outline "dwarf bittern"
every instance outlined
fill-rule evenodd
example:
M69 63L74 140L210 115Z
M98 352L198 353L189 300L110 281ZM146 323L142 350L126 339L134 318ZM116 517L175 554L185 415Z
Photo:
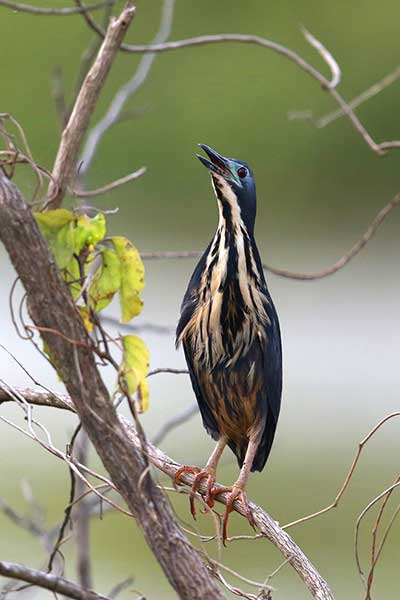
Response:
M280 409L282 381L282 359L280 329L277 314L267 287L261 262L254 236L256 209L256 191L254 178L250 167L242 161L223 157L206 145L200 144L210 159L197 155L210 172L219 210L219 223L216 233L201 258L193 273L183 300L176 338L177 344L182 343L193 387L198 403L205 429L218 442L204 469L184 466L177 473L176 482L184 471L196 473L191 492L191 512L195 516L194 497L202 479L207 478L206 502L212 508L215 495L224 491L229 493L223 521L223 539L225 543L227 532L227 522L235 500L240 498L246 511L250 524L254 525L245 490L250 471L261 471L264 467L272 446ZM234 452L240 467L239 477L231 488L215 488L216 468L226 444Z

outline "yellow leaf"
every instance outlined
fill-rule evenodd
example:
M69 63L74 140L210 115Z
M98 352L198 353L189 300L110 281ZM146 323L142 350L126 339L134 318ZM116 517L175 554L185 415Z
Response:
M143 305L140 294L144 286L144 267L141 258L137 249L124 237L117 236L112 238L112 242L120 261L121 284L120 288L121 322L127 322L140 313Z
M127 335L122 337L123 349L124 350L123 359L119 373L125 380L130 396L137 392L139 408L141 412L147 409L149 392L146 378L149 370L149 353L146 345L142 339L135 335Z
M78 308L84 323L86 329L90 334L93 329L93 325L94 326L90 318L87 308L83 306L79 306Z

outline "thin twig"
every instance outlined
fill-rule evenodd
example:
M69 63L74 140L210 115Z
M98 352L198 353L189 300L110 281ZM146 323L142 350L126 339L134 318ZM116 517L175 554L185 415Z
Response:
M353 110L366 101L378 94L400 78L400 65L398 67L360 94L348 102L348 104ZM344 111L342 109L338 109L327 114L317 119L313 120L314 123L318 128L322 128L328 125L337 119L345 115Z
M37 7L23 3L19 3L9 0L0 0L0 6L3 6L19 12L23 12L41 16L52 16L56 15L61 16L67 16L79 14L104 8L113 2L113 0L106 0L80 7L52 8L47 8Z
M156 56L157 55L151 53L145 55L141 60L132 78L120 88L114 97L105 115L92 129L89 134L80 159L82 165L80 171L80 177L84 176L87 172L95 154L98 145L104 135L120 118L124 107L126 103L140 88L146 80ZM161 43L168 39L172 28L175 0L164 0L163 5L159 30L154 38L153 43ZM83 6L79 0L78 5Z
M377 143L369 133L344 98L340 95L332 84L337 78L337 73L333 72L333 77L331 82L316 69L302 58L299 54L284 46L262 37L261 36L234 33L228 34L204 35L181 40L156 44L144 45L121 44L120 51L139 53L150 53L170 51L190 47L231 42L258 45L273 51L283 56L293 62L321 85L330 95L350 121L355 129L361 136L372 151L379 155L384 155L388 149L400 148L400 140ZM91 29L101 36L105 35L104 29L98 25L88 12L82 14ZM81 0L76 1L82 6ZM326 59L324 55L320 52L321 56ZM329 52L324 47L325 53ZM313 37L316 43L318 41ZM318 42L322 48L322 44Z
M141 167L140 169L108 184L94 190L87 191L78 189L74 189L72 193L75 197L84 198L88 198L97 196L108 192L129 182L137 179L143 175L146 171L146 167Z
M391 494L393 490L400 486L400 481L397 481L382 492L369 503L363 510L360 514L356 521L354 549L357 567L360 576L367 590L367 583L365 579L363 570L362 570L360 557L359 552L359 536L360 526L362 521L365 516L373 506L388 494Z
M385 423L393 418L400 416L400 411L389 414L382 419L381 419L358 444L358 448L344 481L340 489L333 502L324 508L318 511L294 521L290 522L283 526L283 529L287 529L294 526L312 519L325 513L336 507L346 490L349 484L357 465L364 447L366 444Z
M325 46L308 31L303 26L302 32L307 41L314 47L328 65L331 71L331 80L329 86L332 89L338 86L340 82L341 78L341 72L340 68L338 64L331 53L327 50Z
M394 490L391 490L384 498L378 513L372 532L371 555L371 565L367 580L367 591L365 600L371 600L371 592L373 581L375 568L392 525L400 509L400 504L396 509L386 529L379 547L378 552L376 552L376 546L378 530L381 522L384 511ZM400 476L395 479L394 483L398 483L400 480Z
M324 278L335 273L347 265L364 248L374 235L380 226L392 211L400 205L400 192L380 210L362 236L351 248L348 252L343 255L332 265L314 273L299 273L276 268L263 263L263 269L281 277L304 281L312 281ZM141 256L143 260L195 258L199 257L202 252L195 251L158 251L154 252L142 252Z

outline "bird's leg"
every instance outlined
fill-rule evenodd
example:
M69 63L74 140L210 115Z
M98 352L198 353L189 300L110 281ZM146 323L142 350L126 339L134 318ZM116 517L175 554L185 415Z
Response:
M211 492L216 480L216 468L227 442L227 438L222 435L218 442L204 468L200 470L199 467L183 466L175 473L175 483L179 483L179 478L183 473L187 472L195 474L195 478L190 493L190 503L191 513L194 519L196 514L194 501L196 492L198 491L202 479L207 478L207 491L205 496L205 500L208 506L212 508L214 504L214 499Z
M250 434L249 441L244 460L239 476L237 480L232 487L222 487L211 489L210 494L214 497L221 493L229 493L223 518L223 529L222 536L224 545L226 545L227 535L227 528L229 516L232 511L235 500L241 500L245 513L250 525L254 528L255 524L254 519L249 504L245 490L248 478L250 473L254 458L258 448L262 429L256 426Z

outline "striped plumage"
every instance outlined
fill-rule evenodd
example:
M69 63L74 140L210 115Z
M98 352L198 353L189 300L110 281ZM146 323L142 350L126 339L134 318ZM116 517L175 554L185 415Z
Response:
M199 476L213 478L217 462L226 442L235 454L242 471L236 486L243 491L249 470L262 470L269 455L279 415L282 383L281 341L278 318L268 290L254 236L254 226L256 210L256 194L253 176L247 164L237 160L224 158L206 146L202 146L211 160L198 156L211 172L212 183L218 200L219 222L215 235L195 268L182 303L181 315L177 330L177 344L182 343L193 387L199 406L205 428L214 439L219 440L221 449L215 461L211 459ZM209 501L213 490L209 487Z

